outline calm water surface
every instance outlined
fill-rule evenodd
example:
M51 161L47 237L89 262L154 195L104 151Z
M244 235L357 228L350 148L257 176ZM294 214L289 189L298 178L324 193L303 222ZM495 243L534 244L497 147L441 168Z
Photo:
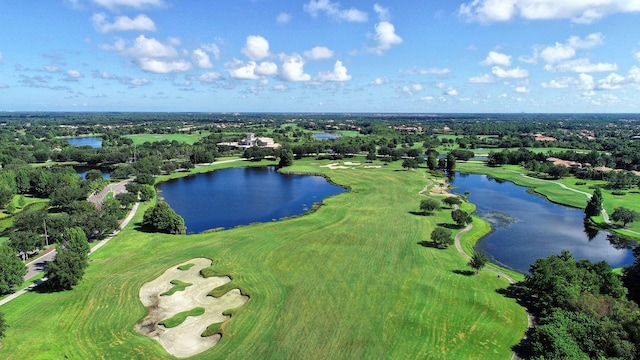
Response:
M89 146L93 148L102 148L102 142L101 138L95 137L78 137L76 138L72 138L66 139L71 145L78 146Z
M320 202L326 197L344 192L346 190L330 183L324 177L307 175L289 175L278 173L274 167L262 168L233 168L195 175L166 182L159 185L160 194L174 210L184 218L188 233L199 233L207 230L221 227L226 229L257 222L267 222L285 217L302 214L310 210L314 202Z
M634 259L631 249L618 245L613 245L608 239L610 233L584 227L584 214L582 210L555 204L538 195L528 193L526 188L507 182L499 181L485 175L465 174L457 174L452 183L455 187L454 193L463 194L469 190L469 201L476 204L478 215L491 222L493 231L478 242L476 247L493 257L495 261L515 270L526 273L530 266L536 259L559 253L563 250L569 250L576 259L588 259L592 261L606 260L612 267L629 266Z
M318 134L314 134L314 138L318 140L325 139L333 139L340 138L341 136L340 134L328 133L316 133Z

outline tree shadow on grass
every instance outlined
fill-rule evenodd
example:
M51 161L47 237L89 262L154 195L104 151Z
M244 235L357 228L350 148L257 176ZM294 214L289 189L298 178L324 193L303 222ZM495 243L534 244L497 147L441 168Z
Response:
M461 270L455 269L457 270L452 270L452 272L459 275L468 276L472 276L476 274L476 272L472 270Z
M527 309L527 314L535 314L534 301L526 292L523 288L521 283L514 284L511 284L509 287L501 289L497 289L496 292L506 297L515 299L517 303ZM528 328L522 340L511 348L519 358L528 358L531 351L531 344L530 340L534 328Z
M448 228L446 229L458 230L463 228L456 224L444 223L438 223L437 225L441 227Z
M409 211L410 214L418 216L428 216L433 215L433 212L429 213L427 213L420 211Z

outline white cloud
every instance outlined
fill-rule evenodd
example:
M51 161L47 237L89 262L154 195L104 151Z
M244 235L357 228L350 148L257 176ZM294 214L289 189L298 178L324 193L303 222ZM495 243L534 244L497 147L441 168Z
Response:
M277 84L272 87L272 90L279 91L286 91L288 88L289 87L285 84Z
M333 57L334 56L334 52L326 47L318 46L317 46L309 50L304 52L305 57L309 60L314 60L329 59Z
M347 74L347 69L339 59L335 64L333 71L321 72L318 76L318 81L322 82L329 81L334 81L339 82L348 81L352 79L351 75Z
M165 44L153 38L147 38L142 34L134 40L132 44L128 44L124 39L117 39L113 45L99 45L102 49L110 51L116 51L124 56L131 57L140 68L145 71L164 74L174 72L181 72L190 70L193 66L189 61L180 58L180 54L176 48L170 44L179 44L179 39L169 39L169 44Z
M584 39L579 38L581 37L576 36L572 36L568 39L567 44L575 49L589 49L602 44L604 40L604 37L602 33L593 33L589 35Z
M519 93L528 93L529 91L529 89L525 86L520 86L515 88L515 91Z
M213 64L212 64L208 54L203 50L201 49L197 49L193 51L192 58L196 66L207 69L213 67Z
M290 14L286 13L280 13L276 18L277 23L282 24L288 23L291 21L292 17Z
M403 69L399 69L402 74L414 76L412 75L443 75L447 74L451 72L450 69L446 68L435 68L435 67L427 69L420 69L413 67L415 68Z
M547 47L541 51L540 56L546 63L557 63L562 61L567 60L575 56L576 52L574 48L565 44L557 43L552 47Z
M211 43L212 44L205 44L201 46L202 49L207 52L213 55L214 57L214 59L219 60L220 58L220 51L219 47L215 44Z
M207 83L211 83L216 81L221 80L225 77L219 73L215 72L206 72L195 77L196 80Z
M367 13L353 8L347 9L343 9L339 3L328 0L312 0L307 4L305 4L303 8L305 12L309 13L311 16L316 17L321 13L335 20L343 20L349 22L365 22L369 19Z
M374 10L377 14L379 19L382 21L388 21L389 19L389 9L381 6L382 5L376 4L374 4Z
M482 74L484 75L480 75L473 77L469 78L468 81L470 83L482 84L493 83L494 79L488 74Z
M0 65L2 65L4 61L3 54L4 53L0 52Z
M240 51L251 60L257 61L269 56L269 43L264 37L260 36L248 36L246 40L246 46Z
M382 21L375 26L375 33L376 33L373 37L376 43L370 50L378 55L382 54L393 46L401 44L403 42L402 38L395 33L395 29L394 25L386 21Z
M445 92L444 94L449 96L453 96L458 95L458 91L455 89L451 87L449 87Z
M640 51L636 51L638 52L633 53L634 58L639 61L640 61ZM1 58L1 52L0 54L0 60Z
M566 61L556 65L547 64L544 68L546 71L559 72L570 72L583 73L602 72L606 72L617 71L618 67L616 63L592 63L587 59L575 59L577 60Z
M279 74L282 79L286 81L296 82L301 81L309 81L312 77L308 74L304 73L304 65L305 63L302 57L296 54L284 57L283 63L280 69L280 73Z
M387 77L383 78L379 77L373 80L374 81L369 82L369 85L381 85L390 83L390 81Z
M565 77L566 78L558 79L554 79L547 83L546 82L540 83L543 88L557 89L561 89L569 87L570 85L574 85L577 81L573 78Z
M507 55L494 51L490 51L487 57L481 63L481 65L486 66L492 66L494 65L503 66L507 67L511 65L511 56Z
M499 78L524 78L529 76L529 72L525 69L522 69L518 67L511 69L505 69L503 68L498 66L494 66L492 69L492 73Z
M161 0L92 0L96 3L102 6L107 8L112 9L120 7L131 7L135 8L152 7L160 7L164 6L164 2Z
M188 61L180 59L174 60L164 60L149 58L138 58L138 63L142 70L154 73L158 73L165 74L173 72L182 72L190 70L192 66Z
M595 87L595 82L593 76L586 74L579 74L578 79L578 87L583 90L592 91Z
M568 19L576 23L591 23L611 14L622 13L631 13L640 11L640 2L627 0L564 0L560 1L538 0L474 0L463 4L459 7L458 14L470 20L484 23L508 21L517 17L532 20Z
M611 73L605 78L598 81L598 88L602 90L613 90L621 88L627 81L625 77L615 73Z
M116 31L156 31L155 22L145 15L139 15L132 19L126 16L120 16L116 17L113 23L108 22L107 15L103 13L97 13L92 16L92 21L95 28L98 32L105 33Z
M63 80L68 81L76 82L79 79L83 77L82 73L76 70L68 70L65 74L66 78Z
M245 63L239 60L235 59L234 60L225 64L225 68L231 77L237 79L245 79L256 80L264 76L274 75L278 73L278 68L276 64L272 62L263 62L259 64L253 61Z
M147 85L151 82L148 79L144 78L134 78L132 79L128 79L127 82L130 86L142 86Z

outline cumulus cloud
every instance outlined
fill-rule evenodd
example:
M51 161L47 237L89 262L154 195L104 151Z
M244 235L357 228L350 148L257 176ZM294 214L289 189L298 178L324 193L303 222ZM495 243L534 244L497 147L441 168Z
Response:
M444 92L445 95L452 96L458 95L458 91L454 88L450 87Z
M491 66L495 65L507 67L511 65L511 56L507 55L494 51L490 51L487 57L481 63L481 65L486 66Z
M114 22L109 22L106 14L102 13L97 13L92 16L92 21L95 29L99 32L103 33L129 31L156 31L155 22L145 15L139 15L132 19L126 16L119 16L115 18Z
M602 72L606 72L617 71L618 67L616 63L592 63L587 59L574 59L576 60L566 61L559 64L548 64L543 68L547 71L556 72L570 72L583 73Z
M525 69L522 69L518 67L511 69L505 69L499 66L494 66L492 69L492 73L497 77L502 79L507 78L525 78L529 76L529 72Z
M566 0L560 1L538 0L474 0L462 4L458 10L459 15L473 21L485 23L508 21L518 17L531 20L569 19L573 22L586 24L591 23L611 14L622 13L632 13L640 11L640 2L625 0Z
M207 72L205 73L204 73L194 77L193 79L202 82L206 83L210 83L224 79L224 76L219 73L215 72Z
M339 2L332 2L329 0L311 0L309 3L304 5L303 10L314 17L318 17L321 13L335 20L351 22L365 22L369 19L367 13L353 8L347 9L343 9Z
M373 80L374 81L369 82L369 85L381 85L390 83L390 81L387 77L383 78L379 77Z
M318 76L318 81L324 82L329 81L339 82L348 81L352 79L351 75L347 74L347 69L339 59L335 64L333 71L321 72Z
M207 69L213 67L213 65L208 54L203 50L201 49L197 49L193 51L192 57L193 61L198 67Z
M141 8L148 7L160 7L164 6L164 2L161 0L93 0L96 4L100 5L109 9L113 9L123 7Z
M318 46L317 46L309 50L304 52L304 56L309 60L314 60L329 59L333 57L334 56L334 52L326 47Z
M225 64L225 69L231 77L236 79L255 80L259 79L264 76L274 75L278 73L278 68L276 64L272 62L262 62L259 64L253 61L250 61L246 63L240 60L234 59L234 60Z
M4 61L3 53L1 51L0 53L0 65L2 65Z
M174 72L181 72L190 70L192 66L190 62L184 59L181 59L178 50L172 44L177 44L180 42L176 39L170 39L169 44L165 44L153 38L148 38L143 35L139 35L131 44L122 39L117 39L113 45L100 45L102 49L110 51L116 51L122 55L132 58L135 63L137 63L140 68L145 71L164 74Z
M369 49L376 54L381 55L392 47L401 44L403 41L403 39L395 33L395 29L394 25L386 21L382 21L375 26L375 34L373 37L375 45Z
M73 82L77 81L83 76L79 71L75 70L68 70L65 75L65 81L73 81Z
M383 21L388 21L389 19L389 9L381 6L382 5L376 4L374 4L374 10L377 14L379 19Z
M528 93L529 91L529 89L525 86L519 86L515 88L515 91L519 93Z
M213 55L214 59L219 60L220 58L220 51L219 47L215 44L211 43L212 44L205 44L201 46L202 49L207 52Z
M260 60L269 56L269 43L264 37L260 36L248 36L246 40L246 46L240 51L248 58L255 61Z
M483 75L479 75L474 77L469 78L468 81L469 83L482 84L492 83L494 81L490 74L484 74Z
M576 52L574 48L566 44L557 43L553 46L550 46L543 49L540 53L540 57L547 63L557 63L571 58L575 56Z
M434 67L426 69L420 69L413 67L415 68L403 69L399 70L402 74L414 76L412 75L445 75L451 72L450 69L446 68L436 68Z
M292 18L292 17L290 14L286 13L280 13L276 18L277 23L281 24L285 24L290 22Z
M282 66L281 66L279 74L280 78L286 81L296 82L303 81L308 81L312 78L310 75L304 72L304 65L305 63L302 57L296 54L284 57Z

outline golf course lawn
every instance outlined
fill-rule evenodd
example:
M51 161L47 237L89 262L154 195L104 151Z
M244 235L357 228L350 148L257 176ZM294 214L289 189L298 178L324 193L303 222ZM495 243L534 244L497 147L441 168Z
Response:
M176 236L141 232L135 228L148 206L141 206L131 224L109 243L90 257L90 264L82 281L71 291L50 294L28 293L0 308L9 326L0 355L4 359L48 359L55 358L92 359L171 358L158 342L136 333L133 326L148 313L139 299L139 288L169 268L198 257L212 258L214 273L232 277L227 288L238 288L251 299L241 308L231 311L233 317L222 325L223 335L219 344L193 359L227 358L242 359L383 359L510 359L511 347L519 342L527 326L526 311L513 300L498 294L495 290L507 287L508 281L485 269L475 276L460 275L454 270L468 270L465 258L451 245L446 251L419 245L438 223L452 224L449 208L429 216L415 215L423 198L417 193L427 184L422 171L404 171L398 163L369 169L359 166L332 170L323 166L331 161L296 160L286 171L324 173L335 183L349 187L351 191L327 199L317 212L283 221L239 227L232 230L194 235Z
M203 137L209 134L208 132L204 132L201 134L196 133L190 134L143 134L127 135L123 137L132 139L134 145L140 145L146 142L154 142L166 140L172 142L170 141L174 141L183 142L192 145Z

